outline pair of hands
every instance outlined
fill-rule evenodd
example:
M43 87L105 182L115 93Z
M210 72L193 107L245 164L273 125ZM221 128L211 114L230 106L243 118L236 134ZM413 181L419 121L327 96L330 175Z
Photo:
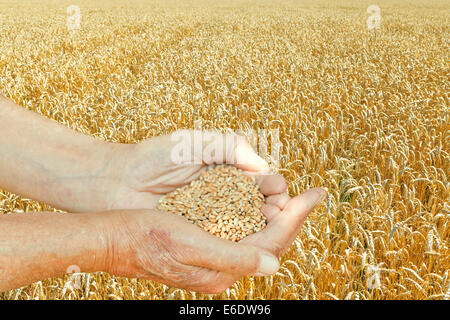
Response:
M278 258L286 251L297 236L303 223L308 215L326 196L326 190L319 188L310 189L301 195L291 198L287 195L287 184L282 176L268 172L269 168L263 160L258 157L244 138L238 137L234 146L217 157L212 157L205 161L200 150L192 150L193 159L201 160L197 163L174 163L172 153L176 143L170 134L153 138L134 145L115 145L111 156L109 168L110 172L100 188L104 203L109 211L98 213L105 216L100 230L107 240L107 255L103 258L105 271L121 276L143 278L157 281L168 285L193 291L209 293L220 293L230 286L243 275L269 275L275 273L279 267ZM266 196L266 204L260 209L267 218L267 227L260 232L251 235L236 243L216 237L188 222L182 217L155 209L161 196L194 180L211 165L228 162L229 158L242 160L236 166L241 169L255 175L261 191ZM186 130L178 133L183 135L192 136L200 132ZM220 141L224 136L217 134L214 141ZM203 146L210 142L204 141Z
M219 293L241 277L247 275L266 275L275 273L279 267L278 259L294 241L306 217L326 195L326 191L319 187L291 199L287 194L287 184L282 176L269 173L267 163L257 156L244 138L230 140L225 135L186 130L175 132L176 136L195 143L185 149L195 162L174 162L173 153L178 146L187 147L185 142L173 139L174 135L159 136L136 144L121 144L105 142L77 132L19 106L0 95L0 185L2 189L50 204L55 207L80 214L28 213L2 216L0 226L0 273L0 291L17 287L66 272L69 266L78 265L82 272L106 271L117 275L150 279L181 288L208 293ZM266 197L266 203L261 210L267 218L267 228L236 243L213 236L176 215L155 210L161 196L192 181L210 166L221 163L232 164L255 175L261 191ZM200 134L201 148L195 142ZM206 150L224 151L210 154Z

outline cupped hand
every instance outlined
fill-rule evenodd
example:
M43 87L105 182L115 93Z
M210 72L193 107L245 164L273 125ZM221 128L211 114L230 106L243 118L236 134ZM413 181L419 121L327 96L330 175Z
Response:
M223 134L190 130L180 130L168 135L158 136L133 145L123 145L124 149L119 149L116 158L115 183L111 185L115 188L108 192L108 209L137 209L144 208L148 209L155 208L163 195L187 184L199 177L201 173L213 165L227 163L235 166L251 174L256 175L258 181L262 181L261 186L262 192L266 191L266 195L285 192L288 188L282 176L268 180L264 178L269 172L268 164L255 153L244 137L232 134Z
M112 255L108 270L117 275L150 279L176 287L200 292L213 293L222 292L240 278L247 275L268 275L276 272L279 267L278 259L290 246L297 236L307 216L326 197L326 191L320 188L315 188L291 199L287 193L287 185L285 179L280 175L270 173L267 163L258 156L244 138L239 136L210 133L206 135L199 131L181 130L172 135L159 136L129 147L121 158L119 185L111 194L109 209L154 209L163 195L192 181L211 166L223 163L232 164L250 174L255 175L261 191L266 196L266 203L261 210L267 218L267 227L263 230L251 235L236 243L216 237L191 224L181 217L165 212L154 210L127 210L115 215L111 220L113 224L110 239ZM184 149L185 155L179 155Z
M267 224L266 228L259 232L250 235L240 241L239 244L244 245L253 245L279 258L287 251L298 235L307 217L327 196L327 191L321 188L313 188L291 199L286 193L269 196L266 200L266 204L263 206L262 211L267 218ZM222 288L227 288L240 278L240 275L225 273L221 273L215 280L222 285Z
M177 215L155 210L128 210L124 211L109 211L103 214L109 215L104 220L108 226L106 236L108 247L109 257L105 259L108 263L104 271L120 276L133 277L157 281L175 287L199 292L212 293L218 293L226 289L229 284L221 279L232 276L238 278L249 274L260 275L268 275L276 272L279 267L279 262L273 254L253 244L240 244L211 235Z
M268 220L267 228L245 238L237 243L222 239L206 232L177 215L154 210L109 211L106 220L109 226L106 238L107 239L109 256L106 271L121 276L142 278L156 281L179 288L206 293L220 293L242 277L250 275L261 276L273 274L279 269L278 258L287 250L297 236L307 216L326 196L326 191L320 188L313 188L300 195L291 199L286 193L277 193L267 197L267 202L262 209ZM268 176L267 180L279 179L275 176Z

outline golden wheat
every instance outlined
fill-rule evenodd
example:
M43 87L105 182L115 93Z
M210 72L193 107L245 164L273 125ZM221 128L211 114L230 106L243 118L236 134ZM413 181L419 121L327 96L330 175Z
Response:
M2 299L365 299L449 299L450 235L449 65L449 1L375 1L382 11L381 29L375 33L367 28L367 7L374 3L362 1L229 1L225 3L202 0L179 2L161 1L134 2L98 1L77 1L82 13L81 30L68 31L66 25L68 1L46 1L0 3L0 93L29 109L85 134L109 141L133 143L182 128L191 128L200 121L203 128L223 130L278 129L281 145L279 171L288 180L290 196L294 196L311 187L324 186L330 191L326 203L311 215L297 239L283 258L281 271L271 277L245 277L220 295L198 294L139 279L127 279L100 273L83 276L80 289L63 290L68 277L48 279L0 295ZM3 191L0 195L0 212L54 210L47 205Z

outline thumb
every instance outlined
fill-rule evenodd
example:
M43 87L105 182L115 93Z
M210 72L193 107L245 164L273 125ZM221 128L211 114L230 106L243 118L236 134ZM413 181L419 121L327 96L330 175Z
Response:
M269 252L251 244L237 243L217 237L204 231L199 229L202 234L195 242L190 245L193 254L188 255L189 264L214 270L231 274L248 275L253 275L260 276L273 274L277 272L280 266L279 262L276 256Z

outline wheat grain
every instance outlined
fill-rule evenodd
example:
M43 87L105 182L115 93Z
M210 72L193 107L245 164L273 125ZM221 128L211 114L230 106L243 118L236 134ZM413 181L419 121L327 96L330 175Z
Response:
M183 187L175 190L162 197L159 202L158 209L168 211L182 216L192 223L217 236L236 242L251 234L262 230L266 224L266 218L260 211L264 201L264 196L259 190L254 178L243 174L242 170L230 165L219 165L201 174L198 179Z

